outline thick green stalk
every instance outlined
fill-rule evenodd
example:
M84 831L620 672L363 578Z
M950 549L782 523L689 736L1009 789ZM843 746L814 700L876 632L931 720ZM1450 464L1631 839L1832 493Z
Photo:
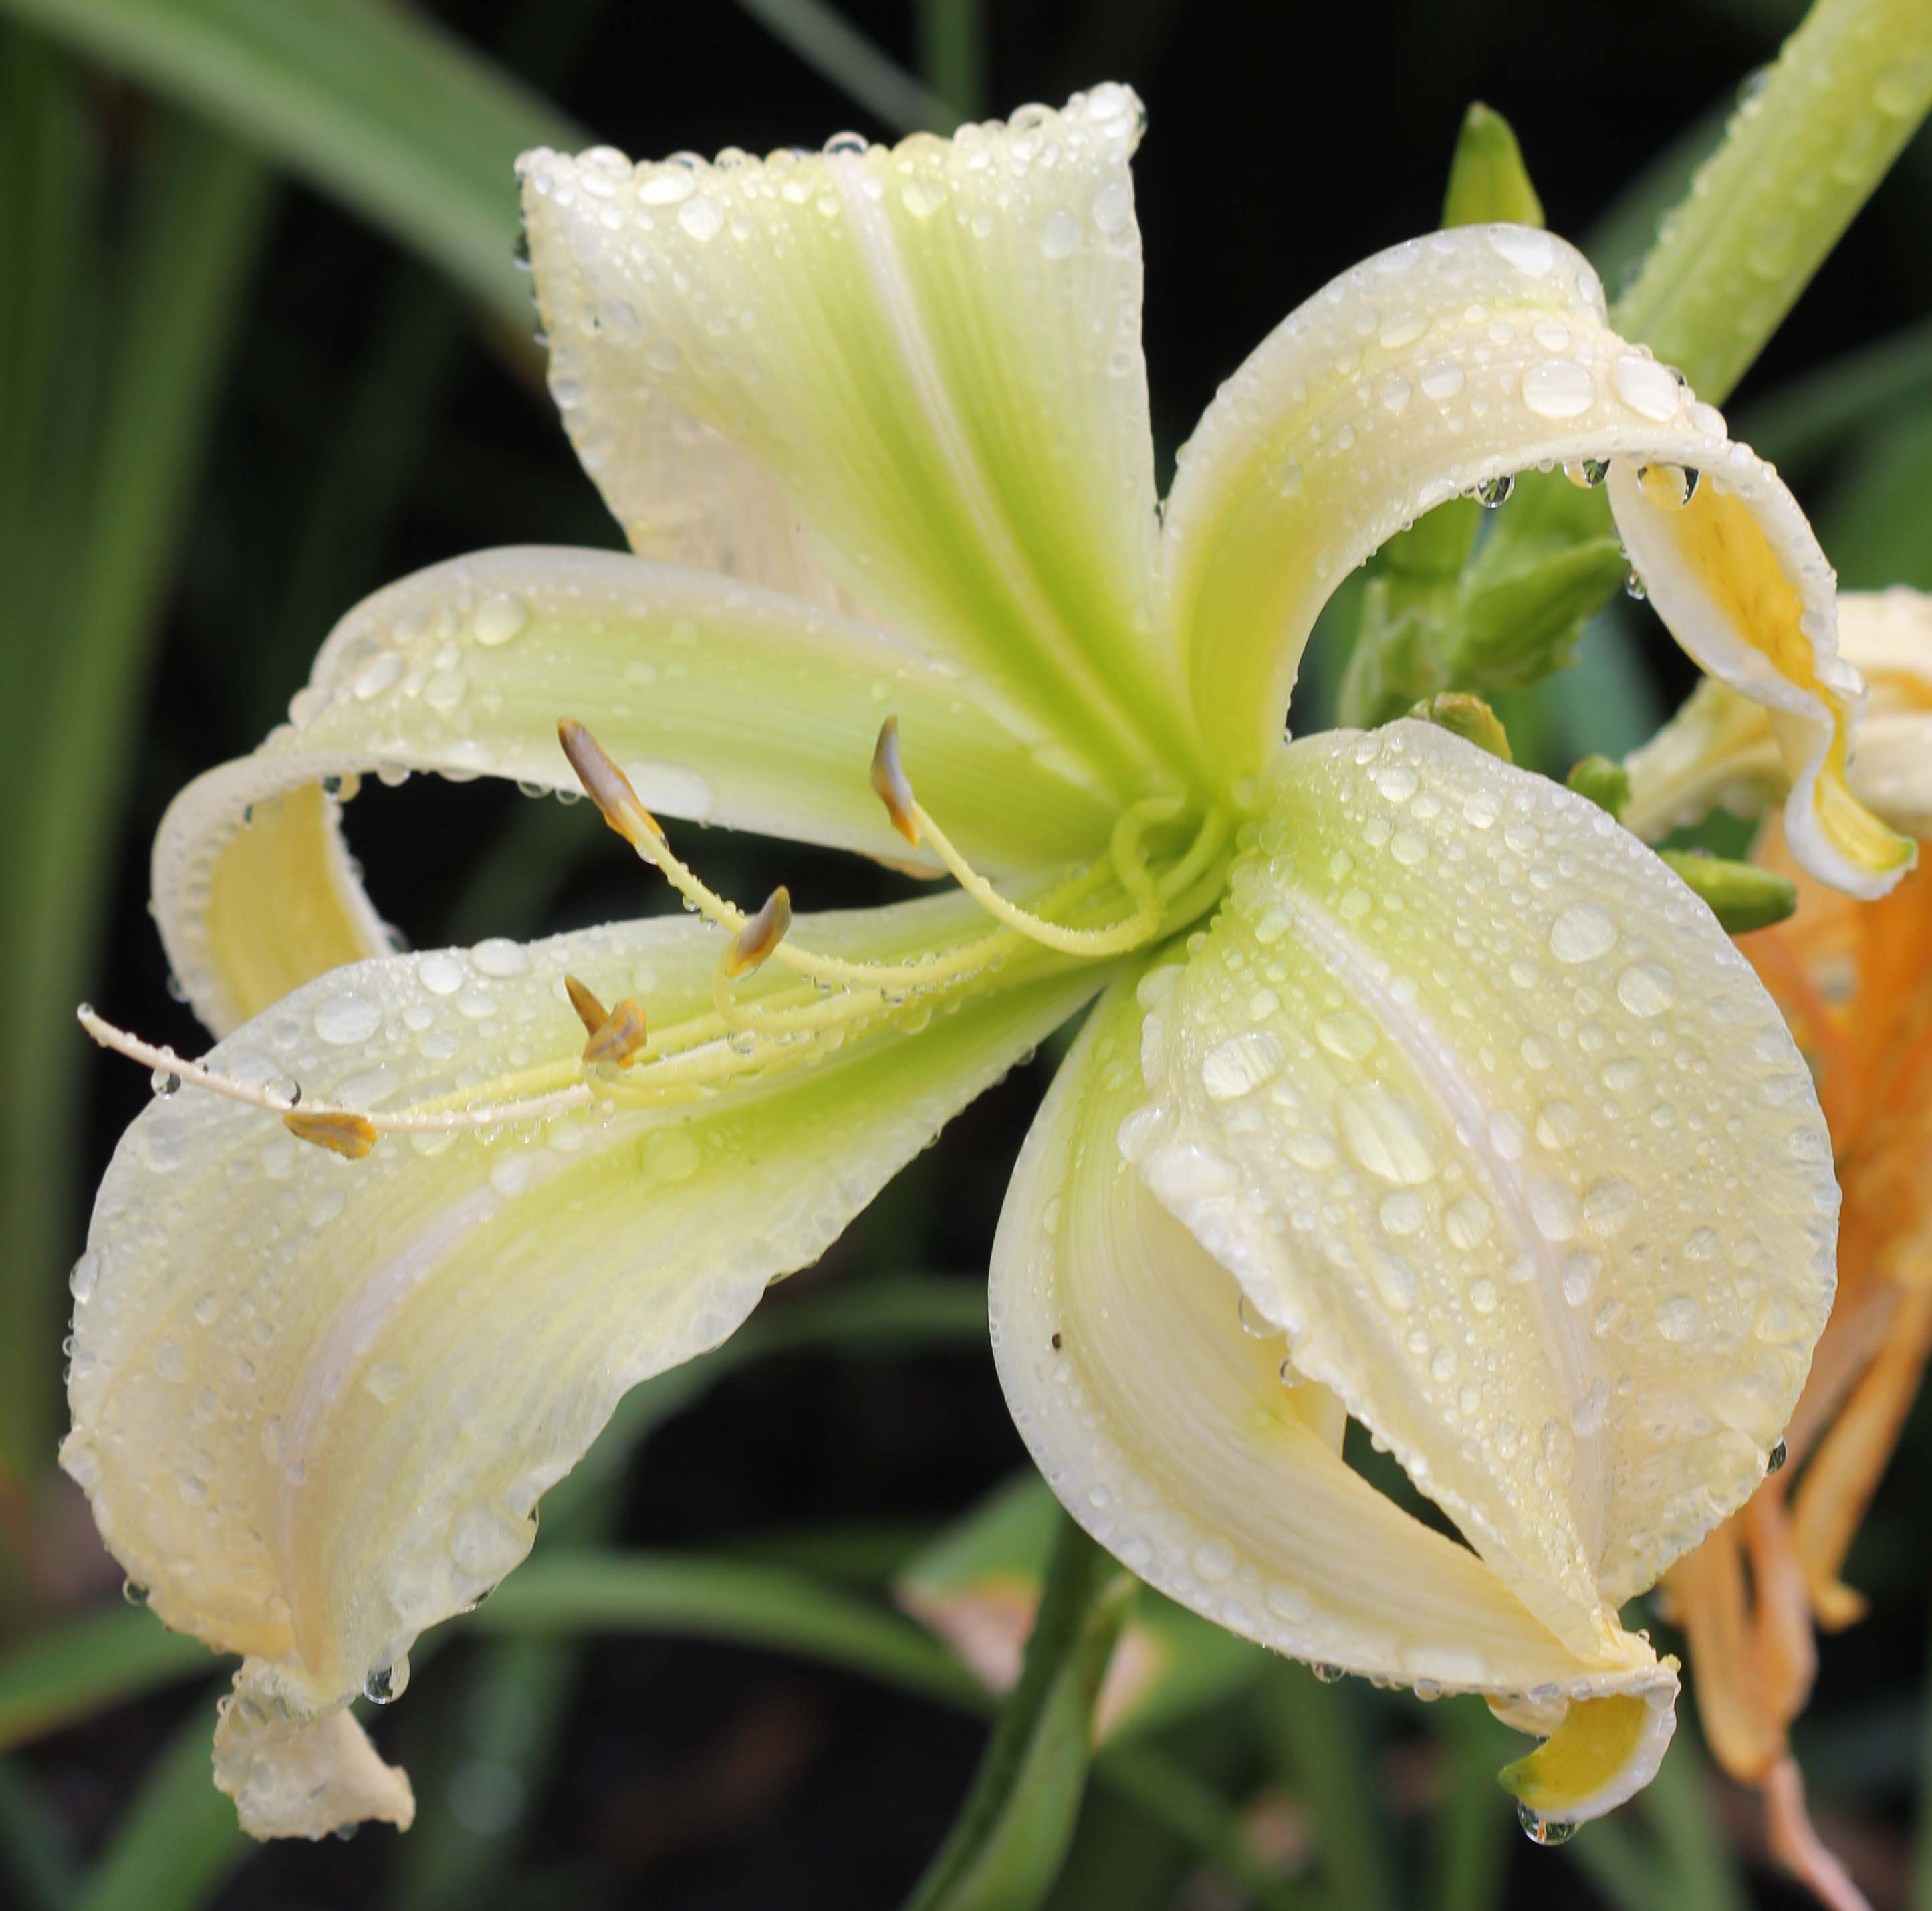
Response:
M1932 7L1924 0L1819 0L1773 65L1750 81L1716 154L1695 174L1688 198L1667 218L1635 281L1615 305L1612 324L1683 371L1700 397L1718 404L1732 391L1932 105Z

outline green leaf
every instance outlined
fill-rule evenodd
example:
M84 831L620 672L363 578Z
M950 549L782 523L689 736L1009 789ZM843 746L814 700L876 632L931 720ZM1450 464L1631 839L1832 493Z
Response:
M1612 536L1588 539L1484 583L1471 582L1460 605L1460 626L1454 648L1454 678L1457 684L1486 691L1532 687L1569 663L1586 621L1602 608L1624 584L1630 563L1618 539Z
M1078 1527L1064 1519L1058 1532L1021 1678L999 1714L973 1787L950 1836L909 1899L907 1911L1030 1911L1045 1899L1063 1864L1084 1789L1092 1738L1094 1707L1115 1644L1132 1604L1136 1582Z
M0 362L8 410L38 420L29 442L59 503L57 521L18 554L10 578L40 632L10 659L0 721L17 798L5 848L5 885L20 925L0 964L0 1044L33 1095L11 1098L0 1121L0 1211L6 1215L5 1289L9 1331L0 1348L0 1459L28 1478L38 1473L53 1429L55 1372L46 1357L64 1302L58 1272L84 1045L77 1043L68 1014L92 977L121 800L138 754L134 744L154 642L195 500L196 478L242 298L266 230L272 181L254 158L202 128L164 119L144 150L121 270L99 281L100 307L82 290L91 275L75 275L71 350L44 365L31 345L32 322L12 333L28 347ZM92 191L68 201L83 228L105 221L105 209ZM89 319L103 308L113 316L98 338Z
M590 143L581 128L418 11L370 0L0 0L0 7L208 117L383 227L404 245L430 259L519 332L531 323L529 285L512 262L519 213L512 164L519 152L546 143L574 149Z
M944 1646L899 1615L797 1573L768 1566L674 1555L583 1550L538 1552L506 1581L466 1622L474 1630L494 1635L640 1632L736 1642L806 1656L849 1668L918 1693L976 1708L986 1702L977 1683Z
M223 1879L256 1848L238 1828L233 1802L212 1783L209 1759L209 1720L198 1706L169 1741L147 1775L86 1882L74 1911L192 1911L211 1900Z
M20 1893L23 1911L68 1911L78 1891L78 1873L67 1846L64 1825L21 1761L0 1758L0 1876L10 1874Z
M1437 1753L1444 1770L1438 1798L1431 1819L1426 1871L1434 1911L1482 1911L1501 1903L1515 1828L1508 1809L1498 1807L1496 1772L1520 1747L1520 1741L1493 1718L1480 1698L1460 1698L1440 1702L1432 1719Z
M166 1630L152 1614L118 1603L26 1636L11 1644L0 1657L0 1750L98 1715L118 1703L178 1680L217 1672L220 1663L200 1640Z
M1612 309L1612 324L1682 370L1701 398L1718 404L1730 393L1932 105L1932 12L1918 0L1818 0L1773 65L1749 83L1720 147L1665 222L1635 281Z
M1544 209L1531 182L1514 131L1503 116L1480 101L1471 104L1462 122L1453 158L1441 222L1444 228L1498 221L1541 227L1544 224Z
M1796 888L1788 879L1748 862L1728 860L1698 852L1667 849L1658 852L1664 861L1711 909L1726 933L1736 936L1785 921L1795 912L1797 903Z

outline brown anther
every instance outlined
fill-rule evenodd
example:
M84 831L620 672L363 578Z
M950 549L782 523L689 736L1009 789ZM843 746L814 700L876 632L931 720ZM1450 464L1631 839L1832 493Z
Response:
M747 919L722 958L726 977L734 980L758 968L779 945L789 929L793 915L788 888L782 885L773 891L760 909Z
M588 1036L595 1038L608 1018L608 1012L595 994L574 976L566 974L563 981L571 1005L583 1024Z
M922 840L915 815L915 798L900 761L898 718L889 716L880 731L870 768L870 786L885 805L894 827L908 843L917 847Z
M591 1032L580 1057L586 1064L613 1063L620 1068L627 1067L646 1042L647 1034L646 1013L634 998L622 999Z
M296 1137L348 1159L358 1161L367 1157L374 1148L379 1137L376 1128L368 1116L348 1111L310 1111L297 1108L283 1115L284 1126Z
M558 724L559 741L579 782L599 810L610 828L649 857L653 841L664 840L664 831L643 804L623 771L580 723L567 718Z

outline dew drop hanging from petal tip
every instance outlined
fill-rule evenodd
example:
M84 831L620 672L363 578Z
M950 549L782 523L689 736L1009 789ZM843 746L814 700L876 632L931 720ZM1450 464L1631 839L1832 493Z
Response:
M1786 1441L1780 1438L1771 1449L1767 1455L1766 1471L1768 1476L1781 1471L1787 1462L1787 1447Z
M1491 511L1498 509L1508 501L1514 490L1514 478L1512 473L1504 473L1485 481L1477 487L1475 494L1484 509Z
M1323 1663L1311 1663L1310 1670L1317 1681L1325 1685L1336 1684L1346 1676L1345 1669L1339 1666Z
M1545 1819L1526 1804L1518 1802L1517 1810L1518 1821L1526 1837L1534 1845L1547 1847L1564 1844L1575 1836L1579 1826L1569 1822Z

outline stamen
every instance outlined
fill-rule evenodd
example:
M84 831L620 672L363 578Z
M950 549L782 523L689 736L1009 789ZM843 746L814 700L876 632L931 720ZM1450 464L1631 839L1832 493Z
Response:
M870 786L884 802L893 826L915 848L921 841L913 793L901 764L898 719L896 715L887 717L879 733L869 772Z
M782 885L774 891L759 911L746 921L722 957L721 965L727 978L734 980L759 968L776 951L790 928L793 914L788 888Z
M362 1160L373 1151L379 1137L376 1128L367 1116L346 1111L321 1111L298 1108L283 1116L284 1125L294 1136L350 1160Z
M356 1123L364 1124L372 1133L454 1133L548 1119L586 1104L592 1098L589 1085L580 1082L557 1090L500 1102L441 1108L434 1104L392 1112L370 1113L285 1098L178 1056L171 1048L149 1044L106 1021L86 1003L76 1008L76 1020L99 1045L148 1068L173 1074L184 1086L200 1089L282 1117L300 1137L344 1154L350 1151L322 1138L324 1133L352 1135Z
M580 1058L586 1064L610 1063L620 1068L628 1068L647 1039L647 1020L644 1011L634 999L628 997L622 999L592 1032Z
M1093 958L1126 952L1147 941L1158 931L1162 910L1138 846L1146 823L1171 819L1183 807L1180 799L1168 796L1146 799L1125 811L1115 827L1112 852L1117 873L1137 904L1133 915L1105 928L1072 928L1046 921L1007 899L967 861L916 799L900 761L897 718L891 716L880 729L872 762L871 785L884 803L894 825L912 843L928 843L962 888L994 918L1040 945L1060 952Z
M566 718L557 726L560 743L574 773L611 828L648 860L655 861L654 846L664 840L664 831L641 802L628 777L580 723Z
M594 1038L608 1019L608 1014L597 996L578 979L566 972L564 980L566 990L572 1006L583 1023L587 1036Z

